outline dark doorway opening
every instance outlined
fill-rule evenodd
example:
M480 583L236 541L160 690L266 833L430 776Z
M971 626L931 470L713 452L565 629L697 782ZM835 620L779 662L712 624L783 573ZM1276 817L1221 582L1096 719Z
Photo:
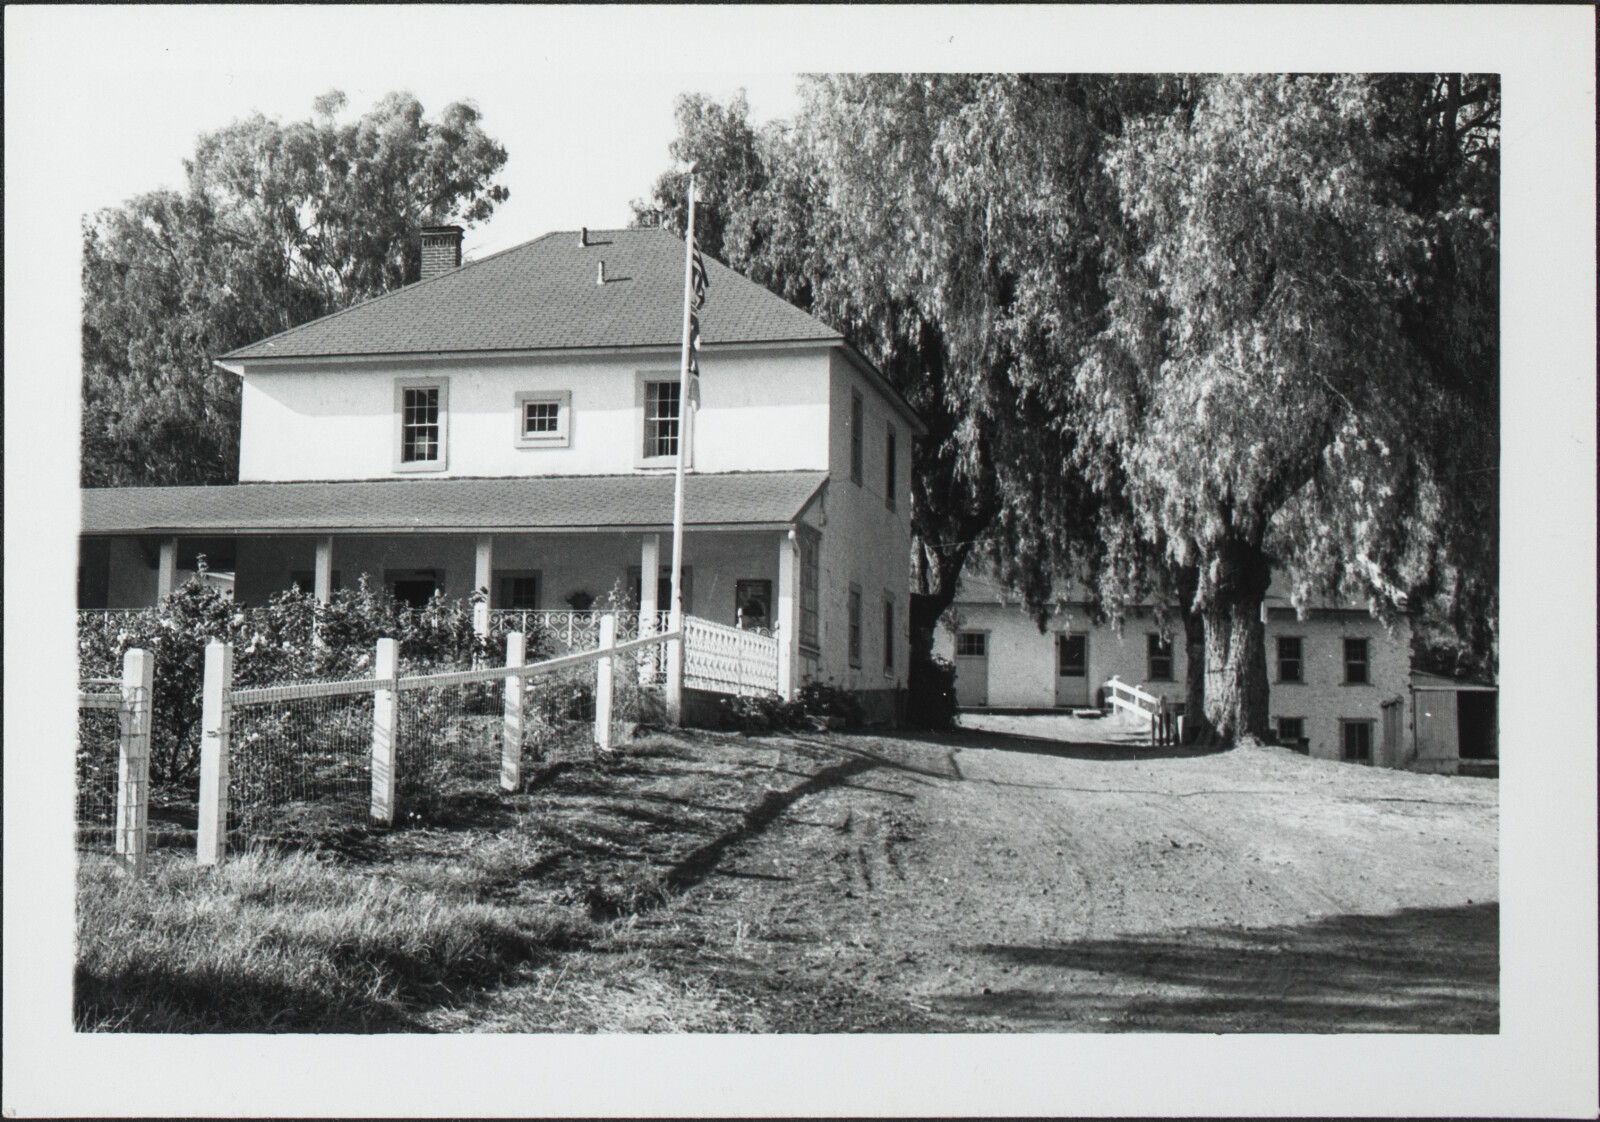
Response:
M1497 733L1497 694L1486 691L1462 691L1457 694L1457 713L1459 736L1459 754L1462 759L1494 759L1498 758Z

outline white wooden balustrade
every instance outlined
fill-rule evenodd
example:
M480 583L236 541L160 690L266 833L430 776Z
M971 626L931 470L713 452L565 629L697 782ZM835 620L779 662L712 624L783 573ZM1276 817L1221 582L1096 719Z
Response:
M684 619L684 683L686 687L744 696L779 692L778 661L778 642L773 636L716 623L687 615Z

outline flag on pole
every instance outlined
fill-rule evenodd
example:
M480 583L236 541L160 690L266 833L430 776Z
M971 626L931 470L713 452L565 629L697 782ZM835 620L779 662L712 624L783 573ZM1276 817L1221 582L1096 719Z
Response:
M699 404L699 371L697 354L701 346L701 332L699 311L704 306L709 285L706 269L696 241L690 232L690 272L691 292L689 302L689 404L697 408Z

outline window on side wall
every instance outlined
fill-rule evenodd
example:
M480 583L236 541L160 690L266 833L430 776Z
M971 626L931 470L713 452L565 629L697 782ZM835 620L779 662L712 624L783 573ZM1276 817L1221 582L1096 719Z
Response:
M848 592L848 663L853 668L859 668L861 664L861 620L862 598L859 586L851 585Z
M1347 761L1371 764L1372 760L1371 750L1373 722L1368 720L1343 720L1341 724L1342 748L1342 758Z
M896 508L897 478L897 434L893 425L889 425L886 435L885 480L885 504L891 510Z
M1344 656L1344 680L1346 684L1370 684L1368 653L1368 641L1363 638L1356 639L1348 638L1343 640Z
M885 676L893 676L895 661L895 613L893 600L886 596L883 603L882 615L883 669Z
M1148 633L1147 638L1147 678L1152 681L1172 681L1174 676L1172 642L1156 633Z
M1302 639L1298 637L1278 637L1276 641L1277 651L1277 681L1293 683L1303 682L1303 662Z
M547 447L565 447L570 445L570 391L528 391L515 394L516 416L515 442L518 447L528 448Z
M1304 737L1304 718L1298 717L1280 717L1276 719L1278 742L1297 747Z
M819 541L815 534L802 529L797 534L800 566L800 607L799 640L800 645L814 652L820 650L819 603Z
M643 455L646 460L677 456L678 452L681 420L681 387L679 381L645 381L644 386L644 426Z
M448 383L441 379L429 380L397 379L395 392L396 442L394 469L398 471L439 471L447 468L448 407Z
M858 485L863 484L863 446L864 402L860 393L852 390L851 401L850 432L850 468L851 480Z

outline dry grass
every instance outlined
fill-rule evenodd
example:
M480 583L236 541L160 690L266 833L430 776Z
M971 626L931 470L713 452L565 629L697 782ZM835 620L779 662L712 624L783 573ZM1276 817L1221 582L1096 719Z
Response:
M592 926L566 909L498 905L480 901L481 890L514 873L526 856L512 844L483 847L483 859L434 870L432 875L386 875L352 869L303 853L280 855L256 851L205 871L182 859L164 863L141 882L122 877L109 862L92 860L80 871L74 1005L76 1027L91 1031L378 1031L415 1029L417 1007L447 1005L457 993L503 981L555 951L586 940Z

